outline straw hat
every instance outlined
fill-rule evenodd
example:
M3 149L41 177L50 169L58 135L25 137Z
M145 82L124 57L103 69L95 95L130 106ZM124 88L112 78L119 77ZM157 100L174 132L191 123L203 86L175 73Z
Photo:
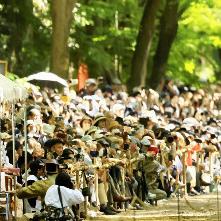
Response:
M106 116L102 116L100 115L96 117L93 124L95 126L97 126L98 122L102 120L106 120L108 118Z
M109 126L109 130L116 129L121 129L122 128L122 124L121 126L117 121L111 121Z
M87 132L86 131L86 135L90 135L95 132L98 128L95 126L91 126Z
M81 128L82 127L83 121L87 120L91 122L92 125L92 120L89 116L85 116L81 119L80 124Z

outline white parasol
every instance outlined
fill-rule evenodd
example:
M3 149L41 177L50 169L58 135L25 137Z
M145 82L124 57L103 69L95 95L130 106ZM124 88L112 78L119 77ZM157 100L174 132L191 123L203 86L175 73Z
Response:
M200 124L195 118L189 117L190 118L186 118L183 120L183 124L185 125L192 126L200 126Z
M59 83L64 86L67 87L68 87L68 83L62 78L53 73L49 72L38 72L40 73L33 74L27 77L27 81L37 80L42 81L53 81Z

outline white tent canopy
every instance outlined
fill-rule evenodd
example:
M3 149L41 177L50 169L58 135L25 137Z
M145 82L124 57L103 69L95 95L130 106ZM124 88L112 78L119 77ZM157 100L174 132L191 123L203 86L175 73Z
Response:
M68 83L62 78L53 73L49 72L38 72L40 73L33 74L27 77L27 81L37 80L44 81L53 81L59 83L64 86L67 87L68 87Z
M25 99L27 96L27 92L25 88L15 83L6 77L1 74L0 75L0 102L5 101L14 102L16 101Z

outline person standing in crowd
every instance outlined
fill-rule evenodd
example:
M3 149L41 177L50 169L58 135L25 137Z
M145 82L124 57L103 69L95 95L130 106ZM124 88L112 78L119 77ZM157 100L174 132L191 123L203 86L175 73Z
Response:
M143 161L143 169L145 173L146 182L147 184L148 190L151 194L155 194L156 195L155 200L159 200L166 199L167 197L167 195L165 191L161 190L158 188L159 184L158 182L159 174L162 170L166 170L165 169L156 159L156 156L159 150L155 147L149 147L147 151L148 152L145 156L144 160Z
M8 143L7 141L6 150L6 166L11 167L13 166L13 142L11 139ZM18 160L22 155L23 153L23 147L20 142L19 140L15 140L15 161L16 161L15 163L17 166Z
M45 174L45 165L42 160L41 160L38 159L31 162L30 163L29 169L30 169L29 175L27 178L27 186L29 186L33 184L35 182L39 180L44 180ZM37 210L40 211L41 209L41 198L39 197L34 197L36 198L31 198L25 201L26 202L26 206L24 209L26 214L28 212L33 212Z
M47 141L46 140L44 147L45 147L46 157L48 159L56 159L60 157L62 155L64 147L64 143L61 139L53 138L55 139L51 139Z

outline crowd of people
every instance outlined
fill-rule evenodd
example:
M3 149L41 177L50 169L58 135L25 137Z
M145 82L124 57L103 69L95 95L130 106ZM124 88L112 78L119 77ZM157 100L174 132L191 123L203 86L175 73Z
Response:
M13 167L13 155L16 160L15 165L20 168L20 174L17 178L17 182L21 185L16 190L17 197L23 199L24 212L42 211L43 206L61 208L71 207L88 200L86 207L96 208L107 215L114 215L120 212L123 203L125 207L130 208L143 209L147 204L156 205L158 200L168 199L181 190L191 196L205 194L206 190L205 186L212 186L214 182L218 180L220 175L220 143L221 139L220 100L221 93L216 92L210 93L205 90L181 85L177 86L171 81L167 81L161 91L157 92L151 89L136 88L129 95L124 88L114 88L106 84L100 84L94 79L87 79L85 88L76 93L72 88L66 88L61 92L55 89L45 88L40 91L31 90L25 103L27 108L21 103L15 104L16 116L16 128L12 128L7 113L1 120L1 139L5 147L2 151L2 167ZM28 177L25 177L25 151L24 122L22 118L25 110L27 114L27 157ZM13 129L16 137L15 144L16 155L13 154L13 144L12 140ZM57 188L61 186L59 195Z

